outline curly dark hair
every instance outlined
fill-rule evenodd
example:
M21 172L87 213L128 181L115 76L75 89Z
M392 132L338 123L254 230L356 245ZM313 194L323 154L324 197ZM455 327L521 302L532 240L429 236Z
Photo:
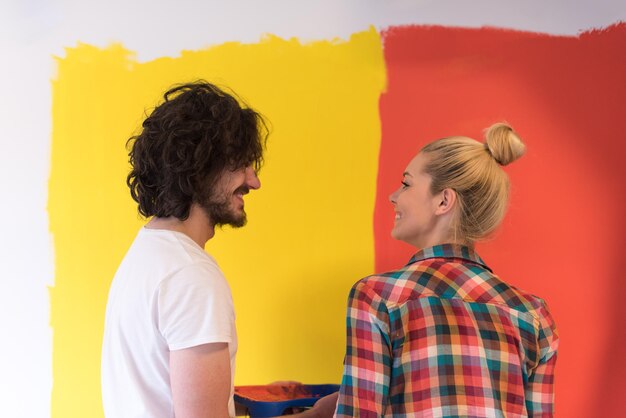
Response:
M200 80L195 82L175 86L164 94L164 100L143 122L141 133L128 139L129 159L132 169L128 175L127 182L132 197L138 204L138 212L145 217L166 217L173 216L181 220L188 219L191 204L205 201L216 181L225 170L234 170L251 166L256 170L260 169L268 131L264 118L250 107L240 105L237 99L210 83Z

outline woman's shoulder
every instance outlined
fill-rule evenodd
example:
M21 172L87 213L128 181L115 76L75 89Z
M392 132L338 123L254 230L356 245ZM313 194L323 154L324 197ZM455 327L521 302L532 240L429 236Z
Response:
M401 268L375 274L362 278L353 285L351 294L363 294L371 298L381 298L390 304L401 304L421 298L432 297L449 300L454 299L472 303L503 305L518 311L533 313L545 307L545 302L540 298L522 290L502 280L487 267L481 264L466 260L462 260L442 258L430 258L413 262Z
M365 277L359 280L352 286L351 295L364 295L371 298L380 298L390 304L400 304L405 302L409 299L428 295L428 290L421 284L416 276L414 269L407 266L402 268L374 274Z

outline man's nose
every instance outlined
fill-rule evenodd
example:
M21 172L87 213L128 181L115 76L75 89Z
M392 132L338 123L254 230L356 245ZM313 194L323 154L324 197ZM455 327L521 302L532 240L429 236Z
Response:
M246 170L246 182L247 186L251 189L258 189L261 187L261 183L259 178L255 169L249 166Z

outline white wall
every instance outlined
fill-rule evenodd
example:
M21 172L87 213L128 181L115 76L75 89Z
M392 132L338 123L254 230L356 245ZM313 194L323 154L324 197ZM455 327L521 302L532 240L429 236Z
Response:
M2 54L0 69L0 182L2 193L0 216L3 222L0 244L0 329L3 335L0 351L0 405L2 417L45 417L50 415L49 406L52 382L51 359L52 334L49 324L49 301L47 287L53 285L53 255L46 208L49 170L51 127L51 101L50 80L54 78L55 64L52 56L63 56L64 48L82 42L104 47L113 42L121 42L129 49L137 51L139 60L143 61L162 56L175 56L183 49L193 50L228 41L256 42L266 33L309 40L339 37L344 38L371 25L383 29L391 25L420 24L478 27L486 25L557 34L574 35L585 29L604 27L619 20L626 21L626 3L622 0L536 0L514 1L482 0L469 1L403 0L320 0L308 2L289 0L251 0L203 1L127 0L89 1L3 0L0 4L0 50Z

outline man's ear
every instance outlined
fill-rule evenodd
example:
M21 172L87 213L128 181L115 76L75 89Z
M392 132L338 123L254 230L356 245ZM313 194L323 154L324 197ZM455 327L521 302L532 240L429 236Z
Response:
M439 193L439 197L440 199L437 207L435 213L437 215L443 215L448 213L452 211L456 204L457 200L457 194L453 189L447 188Z

